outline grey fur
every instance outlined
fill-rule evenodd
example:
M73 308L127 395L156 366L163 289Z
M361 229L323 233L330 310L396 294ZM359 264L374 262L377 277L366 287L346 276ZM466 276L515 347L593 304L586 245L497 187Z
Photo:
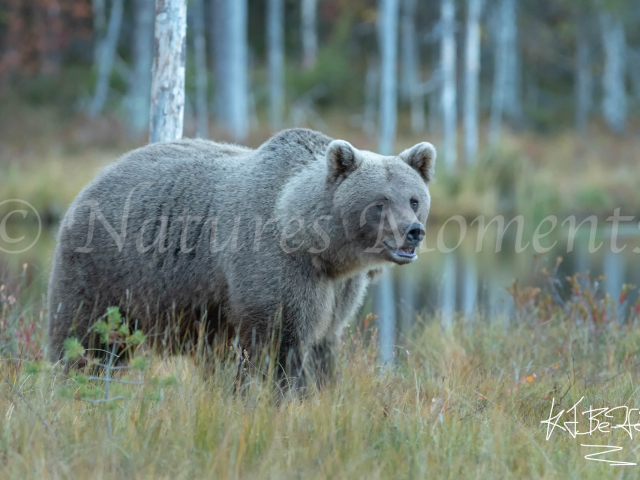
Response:
M425 224L430 204L428 187L435 161L435 149L429 144L420 144L396 157L382 157L310 130L297 129L280 132L256 150L202 140L189 140L149 145L131 152L103 170L75 199L61 224L49 286L49 357L54 361L61 359L63 340L72 335L89 345L90 327L110 306L119 306L127 319L146 332L170 339L197 325L206 316L214 336L228 330L250 354L265 343L278 318L281 323L281 364L285 361L285 352L293 352L293 365L299 367L306 352L329 350L361 303L371 276L389 262L408 263L394 253L403 241L386 221L379 231L380 221L392 215L400 234L416 222ZM419 200L419 209L414 213L409 200ZM175 333L176 319L181 318L181 331ZM371 249L381 239L384 248ZM216 244L212 247L214 217ZM105 221L114 228L109 233Z

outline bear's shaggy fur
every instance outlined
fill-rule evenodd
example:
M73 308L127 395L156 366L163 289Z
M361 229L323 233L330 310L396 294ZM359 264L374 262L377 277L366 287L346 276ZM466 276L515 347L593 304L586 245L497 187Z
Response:
M435 148L423 142L393 158L355 149L350 144L307 129L292 129L277 134L256 150L197 139L149 145L131 152L103 170L75 199L61 224L48 291L49 355L54 362L61 358L65 338L76 337L89 347L92 326L110 306L118 306L128 321L161 341L179 341L205 324L212 339L234 337L250 355L265 344L277 324L280 341L280 364L299 369L307 352L326 354L362 301L371 275L386 263L408 263L416 256L412 251L422 239L430 202L428 188L435 162Z

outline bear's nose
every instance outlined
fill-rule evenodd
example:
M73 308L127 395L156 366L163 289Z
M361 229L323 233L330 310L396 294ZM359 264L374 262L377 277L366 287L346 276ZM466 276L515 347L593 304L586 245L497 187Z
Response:
M426 233L424 227L420 224L413 224L409 229L407 236L407 240L414 244L417 244L422 241Z

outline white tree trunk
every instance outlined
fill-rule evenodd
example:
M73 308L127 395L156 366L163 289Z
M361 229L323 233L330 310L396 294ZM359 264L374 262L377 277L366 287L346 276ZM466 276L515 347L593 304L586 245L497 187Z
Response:
M489 132L489 144L493 147L499 144L504 111L517 111L518 107L510 104L518 101L514 97L515 85L517 81L517 75L515 71L517 67L516 23L515 0L501 0L499 5L497 18L493 23L493 27L496 31L494 65L493 91Z
M156 0L155 45L152 79L150 126L150 143L172 141L182 138L183 131L185 96L185 68L186 50L187 0Z
M591 63L591 56L588 38L588 31L582 21L577 27L576 46L575 94L575 126L576 130L580 135L585 136L588 130L588 121L592 103L592 86Z
M223 125L228 125L228 100L229 96L228 89L229 82L228 80L227 61L228 49L227 41L229 28L227 20L227 6L228 0L211 0L211 20L212 28L209 29L212 60L213 75L215 87L214 100L214 110L217 121Z
M318 41L317 32L317 0L302 0L301 9L301 35L303 55L303 64L305 68L313 68L317 60Z
M471 321L475 319L477 311L478 281L478 272L474 260L470 258L465 260L464 273L463 298L463 305L465 317L466 320Z
M226 67L222 73L226 78L220 79L229 84L224 90L228 97L223 100L227 105L227 128L236 141L242 141L247 138L249 127L249 108L248 49L247 0L226 0L226 8L228 29L225 44L227 51L225 57Z
M133 72L131 76L127 104L129 115L129 122L133 132L139 133L147 129L149 124L151 81L153 58L155 11L154 2L149 0L135 0L135 27L133 33Z
M399 5L397 0L380 0L379 7L379 41L381 57L380 98L379 123L379 152L383 155L392 155L394 150L397 120L397 83L398 27ZM381 319L380 326L381 358L385 362L393 362L393 347L395 340L395 305L392 279L386 273L377 286L375 296L379 314Z
M380 112L379 119L380 123L379 142L379 152L383 155L392 155L394 149L397 121L397 61L398 39L398 19L399 9L398 0L380 0L379 26L379 41L381 57L381 71Z
M601 18L603 43L605 55L605 62L603 76L603 113L606 122L613 132L620 135L625 132L627 115L625 75L626 75L626 44L624 28L621 19L608 13L602 13Z
M394 294L393 280L389 272L385 272L378 282L375 297L375 312L379 319L379 330L380 352L381 360L385 363L392 363L394 358L394 351L396 327L396 312Z
M480 65L480 17L482 4L482 0L468 0L468 5L466 33L465 68L465 103L464 107L465 127L465 160L468 165L475 163L478 150L478 100Z
M411 111L411 129L414 134L418 134L423 132L425 128L424 99L424 95L420 90L420 55L419 46L417 38L415 21L417 0L404 0L402 12L401 33L402 31L402 42L401 53L403 70L401 92L406 100L410 101Z
M515 124L520 121L522 116L521 83L520 55L518 41L518 37L517 20L518 22L517 8L518 4L516 0L508 0L508 7L506 11L508 24L509 25L506 46L508 71L505 98L505 112Z
M94 117L101 113L106 103L110 86L110 78L116 53L123 13L123 0L113 0L105 40L100 42L99 53L97 60L98 66L97 65L98 73L94 95L91 101L88 110L89 117Z
M400 307L400 329L405 336L410 334L415 323L416 316L418 315L418 304L419 280L420 270L415 266L409 267L400 275L398 282L398 296Z
M271 129L275 131L281 128L284 108L284 74L285 66L284 43L284 9L283 0L268 0L267 5L267 31L269 86L270 112L270 123Z
M443 328L450 328L453 322L456 309L457 260L453 253L448 253L445 258L442 276L442 296L441 300L442 322Z
M192 0L194 35L194 55L196 75L196 95L195 104L197 123L197 136L201 138L208 138L209 134L207 88L208 90L206 51L205 24L205 12L203 0Z
M457 117L456 94L457 89L456 78L456 51L455 28L455 8L453 0L442 0L441 7L441 24L442 28L441 61L443 76L443 87L441 101L444 134L443 151L444 162L449 171L454 171L457 160L456 136L457 130Z
M417 53L416 31L415 24L416 0L402 0L401 33L401 52L402 74L400 84L400 93L403 100L410 101L414 83L416 78L416 71L417 67L416 63Z
M365 103L363 115L363 131L368 135L372 137L375 135L376 129L376 119L379 79L379 61L372 55L368 57L367 68L365 79Z

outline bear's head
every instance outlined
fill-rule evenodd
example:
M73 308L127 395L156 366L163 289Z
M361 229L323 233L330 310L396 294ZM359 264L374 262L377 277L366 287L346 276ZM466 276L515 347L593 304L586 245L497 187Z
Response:
M436 151L432 144L426 142L420 143L396 156L384 156L356 149L344 140L333 140L327 148L328 180L333 189L333 203L349 239L361 248L360 256L368 263L375 263L384 260L400 264L410 263L417 258L416 251L425 235L425 226L431 202L428 186L433 176L436 157Z

